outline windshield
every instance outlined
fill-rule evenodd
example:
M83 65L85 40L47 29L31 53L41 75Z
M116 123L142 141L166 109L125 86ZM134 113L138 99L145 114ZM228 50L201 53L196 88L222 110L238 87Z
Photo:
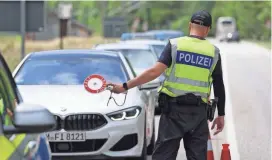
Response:
M165 47L165 45L152 45L155 51L157 56L160 57L160 56L163 51Z
M131 65L134 71L138 74L142 73L145 70L151 67L156 63L157 59L157 55L150 50L138 49L119 49L114 51L120 51L127 59Z
M130 62L133 68L146 69L152 66L156 63L156 55L150 51L148 50L120 50L120 51Z
M62 55L60 56L53 56L49 57L41 56L38 58L29 58L20 69L15 78L17 85L83 85L85 79L90 75L94 74L98 74L104 77L106 81L109 81L115 83L122 83L128 80L127 75L120 60L116 58L108 56L86 55L82 56L78 55Z

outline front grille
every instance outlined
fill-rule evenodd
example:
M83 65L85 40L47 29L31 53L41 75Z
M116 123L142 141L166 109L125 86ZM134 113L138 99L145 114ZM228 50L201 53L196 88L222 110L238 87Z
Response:
M64 129L68 131L75 130L91 130L96 129L102 126L107 123L106 119L101 115L95 114L81 114L77 115L71 115L66 117L64 121Z
M93 152L98 150L104 145L107 140L108 139L95 139L91 140L87 140L84 142L49 142L49 143L51 150L52 153L63 153L80 152Z
M56 126L55 130L60 130L62 127L62 120L59 116L55 116L56 121L56 125L55 128Z
M59 116L55 116L57 121L56 130L64 129L64 130L68 131L79 130L84 131L89 130L93 130L103 126L104 125L108 124L107 123L106 119L101 115L97 114L77 114L75 115L71 115L67 116L63 119L62 120Z

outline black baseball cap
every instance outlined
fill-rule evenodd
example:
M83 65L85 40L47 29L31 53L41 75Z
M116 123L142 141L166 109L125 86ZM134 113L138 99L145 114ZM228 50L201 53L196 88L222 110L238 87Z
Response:
M210 27L211 29L212 23L212 18L209 12L208 12L204 10L200 11L198 11L193 14L191 18L191 23L196 23L194 24L202 25L208 27Z

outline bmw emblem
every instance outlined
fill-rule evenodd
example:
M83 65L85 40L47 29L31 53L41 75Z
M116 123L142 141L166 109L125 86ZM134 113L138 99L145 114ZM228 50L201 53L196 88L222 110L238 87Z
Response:
M61 110L63 112L64 112L68 109L66 108L62 107Z

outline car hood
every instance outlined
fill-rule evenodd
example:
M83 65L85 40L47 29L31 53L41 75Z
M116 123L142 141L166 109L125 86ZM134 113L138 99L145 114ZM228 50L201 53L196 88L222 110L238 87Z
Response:
M119 106L115 105L114 101L110 99L109 106L106 106L110 95L110 91L105 91L97 94L93 94L86 91L83 86L78 86L74 85L74 86L62 85L64 86L52 85L49 86L45 85L18 85L19 90L25 103L38 104L42 105L48 109L53 113L58 114L85 113L87 112L92 113L100 113L104 114L119 110L130 107L135 106L143 105L141 99L141 93L137 88L129 89L124 106ZM124 102L125 94L114 94L113 92L113 96L116 100L119 105ZM60 111L64 109L66 111Z

